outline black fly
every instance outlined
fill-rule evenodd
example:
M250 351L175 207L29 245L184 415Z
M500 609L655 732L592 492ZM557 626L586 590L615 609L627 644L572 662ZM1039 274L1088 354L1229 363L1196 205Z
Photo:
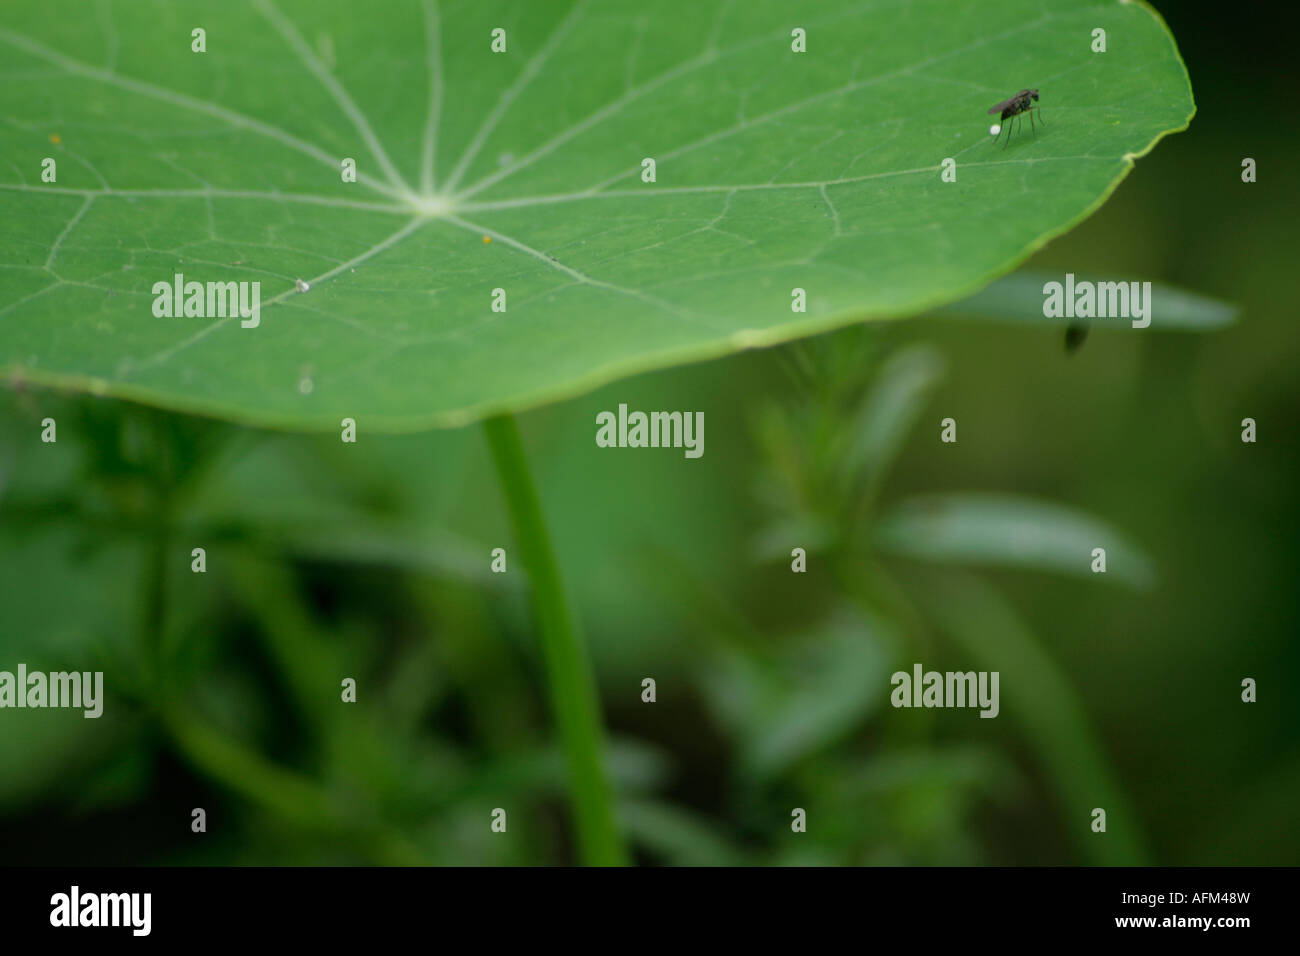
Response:
M1031 104L1039 99L1039 93L1037 89L1024 89L1012 97L988 109L988 114L1000 114L1000 120L1004 125L1008 119L1018 118L1027 111L1030 115L1031 121L1031 132L1036 136L1034 129L1034 112L1040 112L1039 122L1041 122L1041 112ZM1010 125L1006 125L1007 141L1004 145L1004 150L1009 143L1011 132ZM1000 127L998 133L1002 132Z
M1081 348L1088 335L1089 323L1082 321L1078 321L1070 324L1066 329L1064 342L1066 354L1071 354Z

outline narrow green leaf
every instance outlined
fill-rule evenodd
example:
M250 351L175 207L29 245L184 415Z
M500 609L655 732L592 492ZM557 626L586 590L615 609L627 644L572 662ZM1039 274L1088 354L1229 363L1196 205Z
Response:
M850 430L850 445L843 459L846 476L858 475L865 486L864 494L870 496L878 487L888 467L893 463L921 412L924 399L943 373L943 359L935 350L925 346L914 346L891 357L882 368L875 385L864 401Z
M996 281L975 295L935 311L934 315L946 318L970 318L1064 326L1077 320L1063 317L1044 316L1045 285L1050 282L1064 283L1064 275L1024 270ZM1234 323L1240 315L1240 307L1182 288L1160 282L1152 282L1150 296L1152 308L1151 330L1211 331ZM1090 324L1098 330L1131 328L1130 321L1125 319L1095 319ZM1080 274L1075 276L1075 282L1122 281L1118 276L1100 277Z
M913 558L945 562L1006 565L1078 575L1092 574L1093 550L1102 547L1106 553L1106 571L1101 580L1116 579L1137 588L1150 585L1155 577L1150 559L1123 534L1096 517L1059 505L1016 496L982 493L959 493L910 498L882 517L875 530L874 544L884 551Z
M1119 783L1088 720L1082 704L1069 681L1005 600L974 576L960 572L927 576L926 599L947 635L982 669L1000 672L1001 713L1015 723L1046 771L1062 810L1062 825L1072 842L1096 865L1143 865L1147 860L1141 824ZM1106 833L1092 832L1093 809L1106 810Z
M720 835L716 822L703 819L686 810L663 802L651 800L628 800L620 804L620 817L633 839L673 865L690 866L736 866L745 864L744 854Z
M720 670L711 671L707 678L711 703L740 739L744 768L763 779L778 775L799 760L839 740L874 712L884 701L887 693L872 694L867 688L887 688L894 638L885 622L846 610L828 620L779 653L776 669L762 667L749 658L736 654L725 656Z

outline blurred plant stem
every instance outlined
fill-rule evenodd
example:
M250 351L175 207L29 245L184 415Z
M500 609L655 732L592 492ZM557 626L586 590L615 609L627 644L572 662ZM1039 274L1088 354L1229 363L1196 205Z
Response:
M521 555L530 580L530 594L543 651L549 694L570 776L569 785L581 860L587 865L624 865L627 861L625 846L614 815L612 790L606 769L604 736L594 676L564 590L548 532L513 415L486 419L484 428L512 518Z

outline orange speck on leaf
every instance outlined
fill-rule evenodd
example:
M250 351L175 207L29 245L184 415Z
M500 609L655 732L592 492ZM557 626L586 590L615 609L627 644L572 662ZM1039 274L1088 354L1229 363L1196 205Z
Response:
M490 244L492 240L490 236L483 236L483 243L486 244Z
M61 137L57 134L50 134L49 138L50 142L57 145L61 143Z

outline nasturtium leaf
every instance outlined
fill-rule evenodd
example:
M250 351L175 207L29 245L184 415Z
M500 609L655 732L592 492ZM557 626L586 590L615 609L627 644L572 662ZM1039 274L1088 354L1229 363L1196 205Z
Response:
M783 341L861 320L908 315L972 293L1093 211L1159 137L1185 127L1195 107L1173 37L1145 4L1072 0L643 0L229 0L220 4L149 0L88 5L78 0L13 0L0 18L0 369L14 382L62 386L246 422L290 428L336 427L349 416L364 430L446 426L575 394L623 375ZM261 282L258 326L235 317L156 317L154 286L182 274L186 282ZM1005 147L990 136L988 107L1026 87L1039 89L1042 126L1018 128ZM955 160L956 181L943 181L944 159ZM355 161L356 182L344 182L344 160ZM1106 52L1094 52L1096 30L1106 30Z

